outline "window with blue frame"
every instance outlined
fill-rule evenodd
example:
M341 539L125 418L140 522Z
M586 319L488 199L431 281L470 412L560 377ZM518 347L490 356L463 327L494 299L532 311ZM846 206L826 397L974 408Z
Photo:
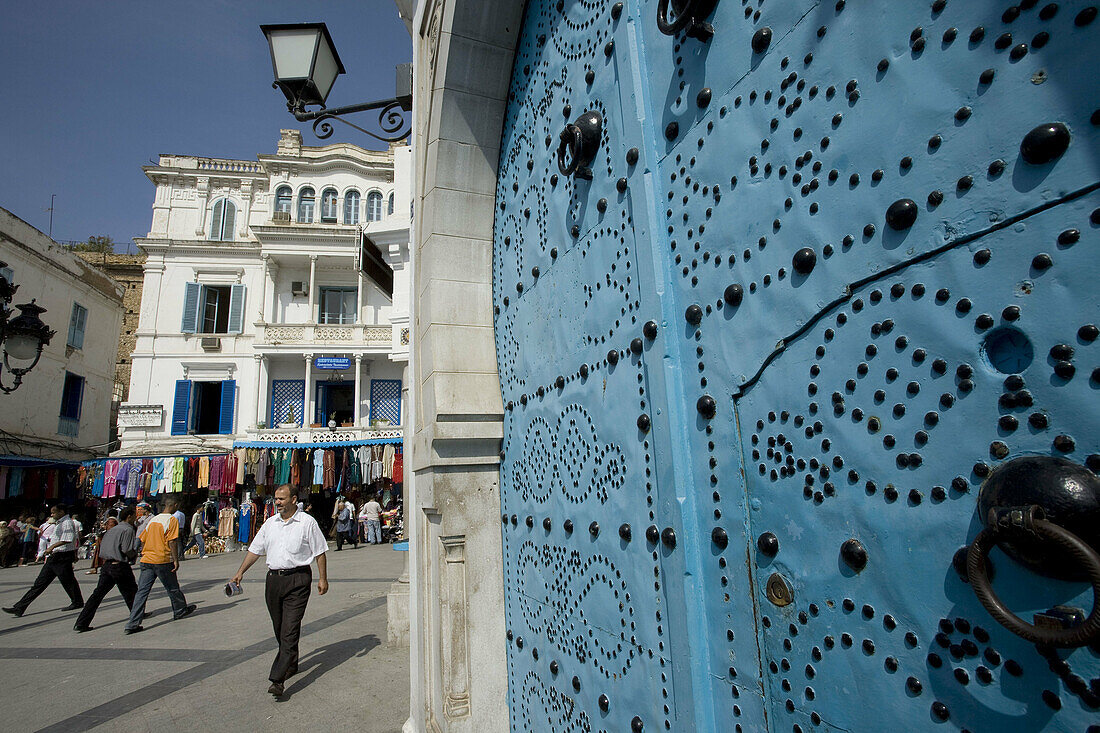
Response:
M85 333L87 317L87 309L75 302L73 304L67 341L67 345L73 348L82 349Z
M321 215L321 222L337 222L337 191L334 189L325 189L322 194Z
M357 288L351 287L321 287L320 291L319 314L318 322L322 324L352 324L356 322Z
M369 419L372 423L376 420L386 420L392 425L401 425L401 380L392 380L372 379L370 386L370 412Z
M374 191L369 194L367 200L367 222L380 221L382 218L382 206L383 198L380 192Z
M181 332L186 333L213 334L240 334L243 330L245 286L240 284L230 285L209 285L193 282L185 284Z
M315 196L314 188L306 187L300 191L298 200L297 223L312 223L314 218Z
M275 196L275 202L274 211L279 212L283 212L290 213L292 204L292 190L290 186L283 185L276 189Z
M212 213L211 226L209 239L213 241L232 241L234 237L234 229L236 210L235 205L228 199L223 198L217 201L214 205Z
M343 223L346 225L355 225L359 223L360 212L359 211L361 198L358 191L350 190L345 194L344 201Z
M202 434L217 434L228 435L234 433L236 385L235 379L210 382L203 382L177 379L171 425L171 435Z
M63 385L60 410L58 433L66 436L75 437L78 433L79 424L81 413L85 379L82 377L66 371Z

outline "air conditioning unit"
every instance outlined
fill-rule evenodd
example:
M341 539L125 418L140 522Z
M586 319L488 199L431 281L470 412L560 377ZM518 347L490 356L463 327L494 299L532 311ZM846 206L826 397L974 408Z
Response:
M221 347L221 339L214 337L202 337L200 343L202 348L206 351L220 351Z
M293 295L300 296L304 296L308 295L308 283L301 281L291 281L291 290Z
M272 215L272 221L278 223L290 223L291 219L289 211L275 211Z

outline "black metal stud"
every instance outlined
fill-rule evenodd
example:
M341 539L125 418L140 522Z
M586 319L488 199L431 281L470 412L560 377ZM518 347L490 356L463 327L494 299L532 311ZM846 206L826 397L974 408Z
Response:
M637 355L642 353L643 349L643 344L642 339L637 337L631 340L630 347L631 352Z
M655 525L650 525L646 530L646 538L650 543L655 544L659 541L660 537L660 533L658 529Z
M918 211L917 206L912 199L904 198L898 200L891 204L886 213L886 221L889 226L896 231L901 231L907 229L912 226L917 217Z
M1070 134L1066 125L1060 122L1054 122L1037 126L1027 133L1021 143L1020 149L1021 155L1026 162L1033 165L1041 165L1052 161L1064 154L1070 142Z
M859 541L853 538L847 540L842 544L840 553L843 561L850 568L858 572L865 568L868 561L868 556L865 548Z
M650 429L651 423L650 417L644 413L637 418L637 428L643 432L647 432Z
M634 716L631 721L631 729L632 733L642 733L644 726L642 719L638 716Z
M669 549L675 548L676 544L676 534L672 527L666 527L661 534L662 543Z
M704 108L710 104L712 96L712 90L708 87L703 87L698 93L696 99L697 107Z
M685 310L685 318L689 324L698 326L701 321L703 314L702 308L696 304L692 304Z
M757 541L758 550L764 555L768 557L775 557L779 550L779 541L775 534L769 531L761 534Z
M594 521L590 524L589 529L590 535L594 538L598 536L600 528L598 522Z
M571 519L566 519L563 523L563 528L567 534L571 534L573 530L573 523Z
M666 127L664 133L666 138L670 141L675 140L678 135L679 130L677 121L670 121Z
M726 288L723 294L723 298L726 304L733 307L737 306L742 302L744 289L739 283L733 283Z
M543 521L543 527L545 531L550 531L552 527L552 522L550 518L546 517Z
M619 527L618 532L620 538L627 542L631 541L632 535L630 524L624 523Z
M658 324L654 321L651 320L646 322L643 327L643 335L649 340L654 340L658 334Z
M626 156L626 161L628 165L632 166L636 164L639 158L639 149L635 147L628 150Z
M716 402L712 396L704 394L697 401L697 411L706 419L712 419L716 413Z
M766 26L757 30L754 34L751 41L751 45L753 52L759 54L765 52L768 48L772 39L772 30Z
M795 252L792 258L792 266L797 273L804 275L808 275L815 267L817 258L816 254L812 248L808 247L804 247Z
M729 540L726 531L720 527L716 527L712 530L711 539L714 544L721 549L725 549L728 545Z
M619 353L617 349L613 349L608 352L607 356L607 360L609 364L613 366L618 363L619 357Z

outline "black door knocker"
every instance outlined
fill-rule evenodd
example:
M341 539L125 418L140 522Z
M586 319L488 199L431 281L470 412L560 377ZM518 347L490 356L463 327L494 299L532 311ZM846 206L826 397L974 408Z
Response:
M562 175L571 175L588 180L592 180L591 164L594 160L599 147L603 123L601 115L594 111L586 111L578 117L576 121L567 125L560 135L560 142L557 152L557 164Z
M673 36L686 28L688 36L704 42L708 41L714 34L713 26L704 20L713 12L719 0L659 0L657 8L657 24L660 31L666 35ZM671 22L667 19L670 2L675 16Z
M1100 554L1096 549L1100 544L1100 480L1083 466L1064 459L1046 456L1029 456L1015 459L1000 466L985 481L979 495L978 510L985 525L967 551L967 576L976 596L992 617L1012 632L1033 643L1068 648L1100 642ZM1093 588L1093 609L1086 619L1078 622L1030 624L1011 612L991 588L989 552L996 545L1011 558L1037 573L1051 578L1088 581Z

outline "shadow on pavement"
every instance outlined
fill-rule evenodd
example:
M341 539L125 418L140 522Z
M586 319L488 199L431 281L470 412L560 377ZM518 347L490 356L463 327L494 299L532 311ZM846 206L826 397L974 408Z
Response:
M365 655L380 644L379 638L371 633L357 638L340 641L313 650L299 663L300 671L308 669L308 673L291 679L283 696L279 697L278 702L289 701L293 695L303 690L325 673L335 668L354 657Z

